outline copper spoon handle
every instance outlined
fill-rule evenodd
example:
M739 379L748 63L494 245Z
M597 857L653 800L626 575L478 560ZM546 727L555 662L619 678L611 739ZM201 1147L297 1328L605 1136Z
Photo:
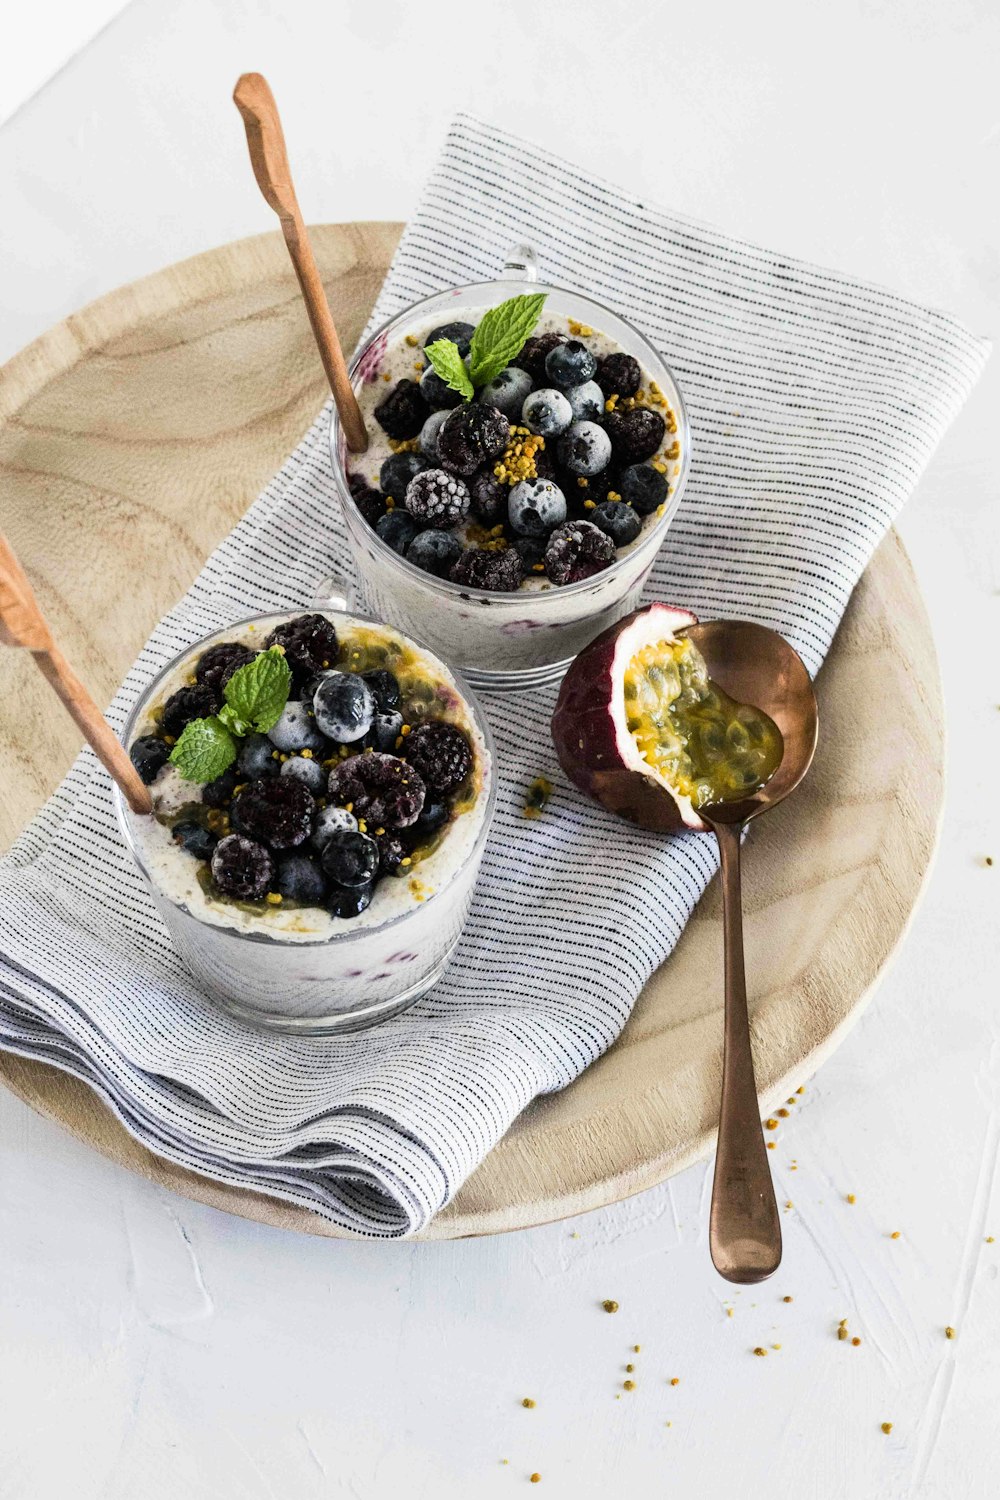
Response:
M756 1283L772 1275L780 1263L782 1250L780 1224L763 1135L753 1067L744 964L740 863L741 824L713 824L720 848L724 912L725 962L725 1006L723 1084L710 1222L710 1251L716 1270L730 1282Z

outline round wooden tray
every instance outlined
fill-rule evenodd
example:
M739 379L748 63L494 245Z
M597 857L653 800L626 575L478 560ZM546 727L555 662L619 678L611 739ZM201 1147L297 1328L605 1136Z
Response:
M156 620L172 605L304 431L325 398L324 380L282 241L270 234L213 250L111 294L59 325L9 363L0 382L0 461L4 483L3 524L72 660L101 701L108 701ZM814 769L798 794L763 822L748 845L745 874L747 949L758 1079L764 1109L784 1098L836 1045L859 1014L908 924L932 855L942 800L943 728L936 660L924 609L902 544L890 533L857 590L818 683L823 734ZM424 1236L450 1238L523 1227L607 1204L649 1187L710 1151L721 1078L721 935L719 894L713 883L673 955L645 989L619 1042L572 1086L531 1106ZM312 1214L181 1171L138 1145L84 1085L47 1066L0 1054L0 1079L15 1093L103 1154L185 1196L251 1219L330 1237L338 1232ZM0 845L10 841L53 789L80 747L73 725L57 710L25 652L0 652L0 701L19 709L0 718ZM345 345L352 346L368 314L398 238L399 225L357 224L316 228L316 252Z

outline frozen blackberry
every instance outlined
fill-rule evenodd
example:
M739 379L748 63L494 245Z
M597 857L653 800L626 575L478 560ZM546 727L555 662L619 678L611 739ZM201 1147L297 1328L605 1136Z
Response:
M230 834L217 843L211 859L211 871L216 884L223 893L237 900L257 900L264 897L271 885L275 871L274 861L269 851L261 844L239 834Z
M204 861L210 860L217 843L217 837L207 829L194 821L182 820L174 825L171 832L174 842L197 859Z
M462 393L452 388L437 372L430 364L420 378L420 391L431 411L453 409L464 399Z
M293 777L302 782L314 797L320 797L325 794L327 778L327 773L320 762L316 758L299 755L292 755L280 765L280 775Z
M473 766L473 753L467 737L457 726L443 720L434 720L418 725L407 738L405 744L407 759L420 775L429 793L439 797L451 793L466 779Z
M475 326L470 323L456 320L434 328L425 338L423 344L424 350L434 343L440 340L448 340L456 344L460 354L464 359L469 353L472 337L475 331Z
M572 520L557 528L550 537L545 556L546 573L554 583L564 585L584 580L604 570L615 560L616 548L610 537L589 521Z
M442 578L448 576L462 549L461 541L449 531L428 529L417 534L407 549L406 556L407 560L428 573Z
M665 476L648 464L634 464L626 468L621 477L619 489L622 497L638 514L643 516L651 514L668 498L668 484Z
M351 492L356 506L366 523L374 529L378 521L386 512L385 500L379 491L362 482L360 485L351 484Z
M324 846L320 859L324 874L338 886L349 889L365 886L376 877L379 867L379 853L374 838L357 831L334 832Z
M340 805L351 804L351 811L356 817L366 819L371 826L406 827L417 819L425 801L425 787L421 776L411 765L395 756L378 752L364 752L350 757L331 769L328 786L328 797Z
M164 705L161 720L162 733L177 739L187 724L196 719L209 717L215 713L219 705L219 698L211 688L204 684L197 684L183 687L169 697Z
M519 537L514 541L513 546L520 556L526 574L542 571L546 546L546 538L530 536Z
M566 337L558 333L551 332L542 335L530 337L525 343L520 353L513 362L514 365L526 371L537 386L546 384L545 362L548 353L558 345L567 341Z
M469 489L464 480L442 468L428 468L411 479L406 490L405 502L406 510L420 526L445 530L463 520L468 513L471 502Z
M599 386L593 379L565 391L575 421L586 421L593 422L603 419L605 411L604 395Z
M579 421L573 423L558 441L558 454L560 462L576 476L591 477L606 468L611 459L612 447L607 431L593 421Z
M291 754L306 750L316 753L325 752L326 742L313 716L311 703L295 699L287 702L279 718L267 733L268 740L281 752Z
M624 397L634 396L641 382L641 370L638 362L633 356L622 353L610 353L599 360L595 379L606 397L615 394Z
M382 713L387 713L397 708L400 700L400 686L398 680L392 672L386 669L375 669L360 674L372 694L377 710Z
M341 807L327 805L317 813L311 838L311 846L320 852L333 833L338 832L356 830L359 822L352 813Z
M438 447L442 463L446 469L461 475L471 475L484 464L500 455L506 446L510 431L510 424L506 416L496 408L485 404L466 402L451 412L438 433Z
M522 410L523 422L533 434L551 437L564 431L573 420L572 408L565 394L553 388L544 388L532 392L525 400Z
M335 886L331 888L324 904L331 916L349 919L359 916L370 904L377 883L373 881L366 885L354 889Z
M531 377L525 370L509 365L483 387L479 397L482 401L497 408L513 422L519 421L522 406L532 387Z
M407 856L407 850L399 836L387 830L383 830L373 835L378 850L379 866L379 874L393 876L399 873L403 861Z
M136 739L131 746L129 752L132 763L143 782L147 785L152 784L163 767L169 760L170 748L159 736L149 735Z
M392 498L399 504L403 503L407 486L412 478L430 466L421 455L406 450L391 454L382 464L379 473L379 484L383 496Z
M627 546L639 536L642 526L641 518L626 504L620 501L606 501L599 504L588 513L589 520L611 538L616 548Z
M230 814L233 829L276 850L297 847L310 836L315 808L315 800L305 785L294 777L279 776L250 783L233 799Z
M377 523L375 529L379 537L396 552L402 556L418 531L417 525L405 510L395 509L384 514Z
M477 518L486 526L491 527L505 520L507 515L508 489L494 474L491 466L486 466L478 471L469 482L472 509Z
M451 571L451 580L462 586L494 591L513 592L519 588L524 577L524 569L518 552L512 547L497 551L480 548L468 548L461 555Z
M264 734L253 733L245 739L239 753L237 763L240 781L258 780L279 775L280 763L276 748L270 739Z
M338 654L338 640L334 625L322 614L311 613L298 616L275 627L264 642L266 648L276 645L283 647L286 661L295 676L300 680L336 666Z
M546 378L553 385L564 391L592 380L597 368L597 359L584 343L575 339L570 339L553 347L546 356L545 363Z
M327 882L317 861L304 854L294 853L284 857L278 862L275 883L276 890L283 898L308 906L319 906L323 903L327 890Z
M220 700L225 684L237 669L253 660L257 653L249 648L237 642L221 642L208 648L201 656L195 669L196 682L207 685Z
M240 779L236 768L231 766L218 777L202 786L201 798L203 803L210 807L220 809L227 806Z
M665 420L661 414L648 407L636 407L622 411L614 410L606 415L606 430L611 442L615 458L621 464L630 465L651 457L661 445L666 429Z
M550 480L522 480L512 487L509 494L509 518L511 527L521 535L536 537L545 536L567 518L567 503L562 490Z
M429 408L417 384L410 379L401 379L392 391L374 410L374 416L389 438L400 441L411 439L418 435L429 413Z
M440 455L438 449L438 436L440 429L447 417L449 411L445 410L434 411L427 419L422 428L419 437L419 447L421 454L432 464L437 466L440 462Z

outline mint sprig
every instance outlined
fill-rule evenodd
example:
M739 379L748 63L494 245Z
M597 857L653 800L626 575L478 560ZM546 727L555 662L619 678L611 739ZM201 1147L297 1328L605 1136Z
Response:
M470 347L470 375L473 386L478 387L489 382L519 354L536 326L546 298L544 293L518 295L488 310L480 321L472 337Z
M236 760L238 752L237 740L252 732L265 733L273 727L284 711L291 685L291 671L280 648L271 646L234 672L223 689L225 702L218 714L193 720L186 725L170 753L170 761L183 779L203 783L216 779Z
M206 784L222 775L237 758L237 746L234 737L217 716L192 720L186 725L171 751L170 761L183 779Z
M425 352L435 371L450 388L458 392L467 400L471 401L474 395L474 389L464 362L457 345L452 340L440 339L425 348Z

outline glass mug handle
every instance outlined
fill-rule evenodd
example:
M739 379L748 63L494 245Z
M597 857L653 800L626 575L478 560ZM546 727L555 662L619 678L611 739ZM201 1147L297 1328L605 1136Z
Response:
M525 243L517 243L508 253L499 279L526 282L538 282L538 264L536 255L531 246Z
M338 575L331 575L320 580L315 584L309 607L316 609L349 613L354 609L356 598L355 586L345 578Z

